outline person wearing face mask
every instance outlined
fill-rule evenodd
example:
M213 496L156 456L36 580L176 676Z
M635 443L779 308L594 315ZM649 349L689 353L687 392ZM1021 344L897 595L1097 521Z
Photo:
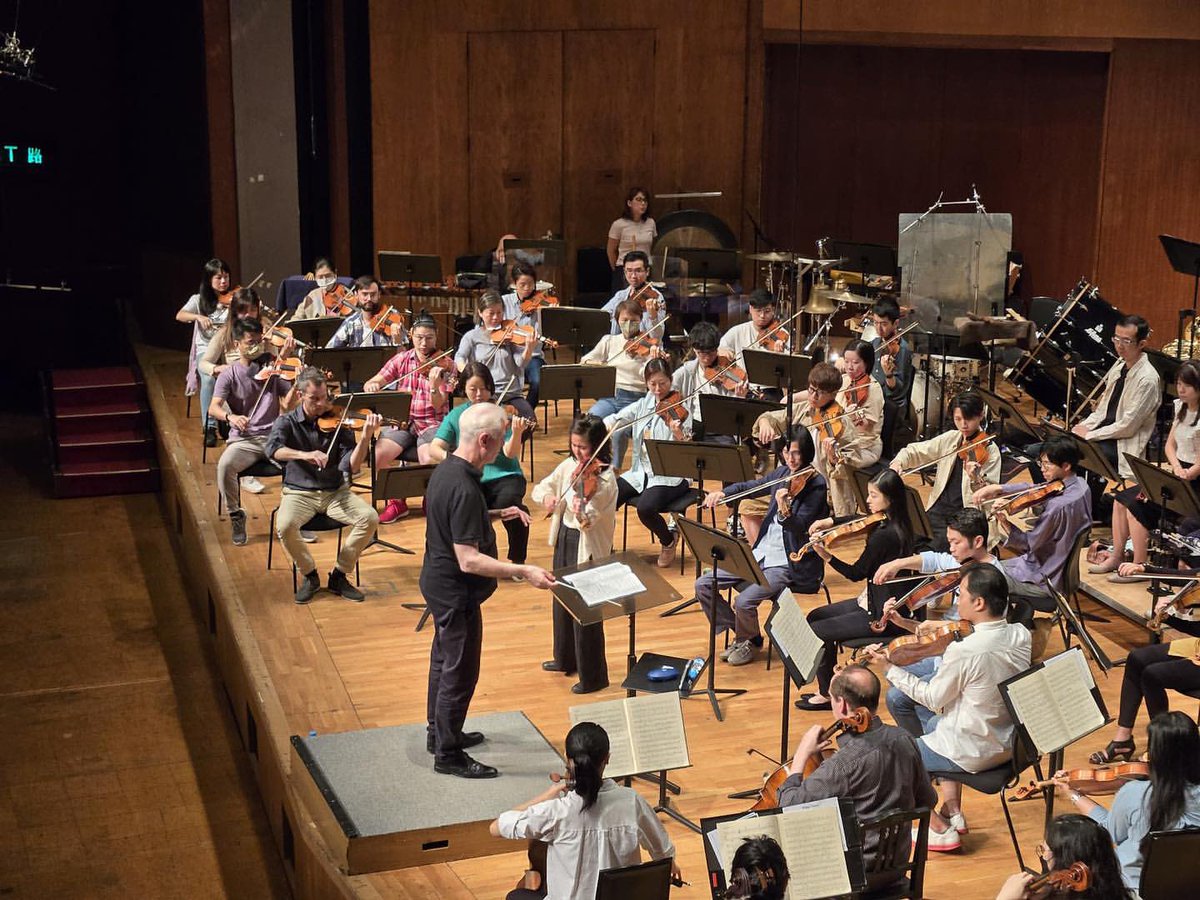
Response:
M620 333L602 337L594 348L582 357L581 364L588 365L614 366L616 370L616 392L614 396L598 399L589 412L601 419L610 416L643 398L646 391L643 373L649 360L666 357L660 346L651 348L647 353L633 353L626 349L642 333L642 310L637 301L626 300L618 306L616 313ZM612 436L613 464L619 468L622 462L629 432L623 431Z
M533 419L535 415L533 408L523 394L526 371L537 348L537 341L495 343L492 336L505 327L505 303L498 291L488 290L481 295L476 303L480 324L463 335L455 355L455 363L459 371L464 371L469 363L478 362L489 369L497 392L496 402L502 405L511 404L522 418Z
M339 285L337 272L328 258L322 257L316 260L313 267L313 277L318 286L304 297L293 313L291 320L298 320L322 317L332 315L344 315L350 311L349 307L341 307L328 310L326 306L326 297L337 293Z
M656 289L647 285L650 269L649 255L637 249L626 256L622 269L627 286L617 291L601 309L613 316L612 334L618 334L620 330L616 315L621 304L630 298L636 301L642 311L641 329L662 340L664 328L661 324L666 317L665 304L661 295Z
M373 276L365 275L355 279L355 293L360 309L346 317L342 324L326 344L327 348L345 348L401 346L404 338L402 326L378 322L378 317L385 309L381 296L380 284Z

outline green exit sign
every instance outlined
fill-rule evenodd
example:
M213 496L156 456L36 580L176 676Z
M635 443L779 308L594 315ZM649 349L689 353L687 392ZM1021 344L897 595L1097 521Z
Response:
M43 148L26 142L2 142L0 146L0 169L11 169L15 168L38 169L44 168L48 162L48 157Z

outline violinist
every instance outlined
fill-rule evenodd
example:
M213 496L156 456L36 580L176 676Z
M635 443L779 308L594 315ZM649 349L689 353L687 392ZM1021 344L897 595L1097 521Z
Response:
M1122 881L1120 865L1111 838L1102 826L1086 816L1075 814L1064 814L1056 817L1047 828L1044 839L1038 846L1038 854L1047 873L1065 873L1073 864L1081 863L1087 867L1089 884L1084 891L1063 892L1061 896L1086 900L1133 900L1136 896ZM1038 900L1049 895L1039 892L1031 894L1030 887L1039 877L1025 871L1008 877L995 900Z
M297 408L277 418L272 428L265 447L267 457L285 466L282 495L275 523L277 535L302 576L295 598L297 604L307 604L321 587L315 564L301 537L300 529L320 512L350 528L328 578L328 589L349 601L361 602L365 595L348 580L348 573L353 572L358 558L376 532L379 518L375 508L350 491L349 477L359 472L368 455L371 438L382 420L377 414L369 414L357 442L351 430L341 426L329 432L322 430L318 420L334 409L328 397L324 374L311 366L299 372L295 383L300 402Z
M657 561L659 567L668 568L675 559L679 537L667 526L662 513L680 499L689 495L692 489L687 479L655 474L645 444L645 439L687 441L691 439L692 422L679 395L672 396L671 366L665 359L655 358L645 363L644 374L646 393L642 399L605 418L604 423L611 433L618 429L633 430L631 467L619 477L617 507L633 503L641 521L659 540L661 548ZM663 412L658 411L659 405L665 401Z
M1035 526L1027 533L1010 526L1006 546L1018 555L1003 560L1002 567L1008 580L1010 597L1021 599L1038 611L1052 613L1056 611L1055 599L1043 580L1047 578L1055 588L1060 588L1066 566L1076 563L1072 555L1076 535L1092 523L1091 496L1088 487L1075 471L1080 459L1078 447L1070 438L1055 435L1041 445L1039 463L1047 483L1061 481L1063 489L1048 496ZM1011 482L1003 485L990 485L976 491L972 498L975 503L1017 494L1037 485ZM995 516L1007 525L1008 517L1004 510L996 510Z
M637 303L641 316L641 329L646 332L650 332L666 318L666 305L662 294L648 283L650 268L650 257L641 250L634 250L627 255L623 264L623 273L628 286L617 291L601 308L613 317L612 335L620 334L620 327L617 315L620 305L629 299ZM653 333L662 338L662 327Z
M774 298L764 289L755 289L748 298L750 321L741 323L728 329L721 338L720 346L724 356L745 370L744 349L777 349L773 346L766 346L768 333L779 324L777 306ZM769 400L781 400L781 393L776 385L754 384L750 385Z
M524 396L525 373L536 349L537 341L525 341L522 345L512 341L494 342L493 335L505 328L504 301L499 292L487 290L478 298L477 307L480 323L462 336L455 357L455 364L461 373L470 362L480 362L490 370L493 383L492 391L500 389L502 395L495 398L501 405L512 404L522 418L534 419L534 410Z
M932 773L977 773L1000 765L1010 758L1014 726L997 685L1030 667L1031 634L1023 625L1006 622L1009 603L1006 578L992 566L972 562L964 567L957 601L962 620L973 626L971 634L949 645L935 674L927 681L893 664L886 673L888 681L922 707L939 714L926 717L917 714L896 722L916 738L926 769ZM948 851L961 847L960 835L968 830L961 806L961 784L942 774L939 786L942 805L931 813L929 850ZM875 662L890 662L885 647L877 645L865 649L869 657Z
M594 348L581 358L581 364L588 365L611 366L616 367L615 396L598 399L591 409L592 414L601 418L606 418L645 397L644 371L649 360L666 356L661 347L661 327L651 334L641 331L642 313L637 301L627 301L620 304L616 313L620 334L603 336ZM623 431L611 437L614 465L621 467L625 449L628 442L628 433Z
M229 365L239 358L239 352L230 327L235 320L253 319L262 323L262 333L273 323L263 317L260 297L254 288L241 288L232 292L226 322L217 330L198 363L201 374L216 377ZM285 358L293 356L295 351L295 342L289 337L278 350L268 342L255 349L255 357L266 351Z
M276 376L260 382L255 377L262 367L262 324L257 318L234 319L231 328L237 357L217 375L209 416L216 420L230 423L229 439L217 465L218 486L230 518L233 545L242 546L247 542L246 515L240 504L239 473L255 463L267 459L266 447L268 435L281 410L290 411L299 402L293 382Z
M913 530L908 513L907 498L903 482L895 473L885 470L873 478L868 488L868 506L870 513L884 513L887 519L869 533L864 549L855 563L848 564L837 558L820 542L813 543L812 552L827 562L840 574L853 583L867 581L883 563L910 555L913 547ZM828 691L837 660L837 647L840 640L877 634L884 638L905 635L906 631L889 622L882 632L872 631L869 625L879 617L870 610L869 588L864 588L857 597L814 608L807 617L814 631L826 644L816 675L818 694L802 694L796 708L809 711L830 709ZM809 527L810 537L838 524L851 521L856 517L820 518Z
M347 316L341 325L325 345L329 348L344 348L401 346L404 342L404 330L399 323L378 322L378 317L387 310L382 302L380 284L373 276L365 275L356 279L354 283L359 309Z
M824 479L811 470L813 444L806 431L799 431L791 442L781 451L782 465L760 479L730 485L706 495L703 506L712 508L733 496L770 496L765 528L760 530L752 551L770 586L749 585L739 592L732 608L720 599L720 591L743 584L741 578L719 568L695 580L695 593L711 622L720 630L734 629L734 642L720 655L723 660L734 666L745 665L754 659L763 643L759 625L758 607L765 600L774 601L786 586L795 593L814 594L820 589L824 573L823 561L815 554L807 554L796 562L788 557L805 542L811 523L828 515L827 490ZM796 491L788 477L796 477Z
M883 723L877 714L882 684L872 671L860 665L846 665L832 680L829 686L833 715L838 719L848 719L857 710L865 710L870 715L870 726L861 733L848 729L838 738L838 751L823 762L807 777L802 776L810 759L826 748L819 743L822 726L813 724L802 737L789 767L789 774L778 793L780 807L837 797L852 800L859 822L871 822L895 810L908 810L935 805L937 798L913 737L899 727ZM866 870L871 872L873 860L878 851L877 833L872 832L874 842L863 847ZM891 882L887 881L869 882L869 890L878 890Z
M1077 811L1104 826L1115 845L1125 886L1131 890L1138 890L1143 868L1146 836L1151 832L1200 827L1200 735L1195 722L1181 711L1161 712L1152 718L1147 731L1149 780L1129 780L1117 791L1110 809L1106 809L1085 794L1072 788L1064 773L1056 773L1056 792L1070 800Z
M521 304L537 294L537 269L527 262L518 262L513 264L511 272L513 291L503 295L504 307L503 316L505 320L515 321L520 325L532 328L536 334L541 334L541 318L540 309L528 314L522 310ZM535 343L533 354L530 358L525 370L525 380L528 386L527 399L531 407L536 408L538 401L541 370L545 363L544 354L540 341Z
M786 897L791 877L785 855L777 842L767 835L756 837L745 837L737 847L730 866L730 882L723 896L723 900L782 900Z
M199 391L202 427L204 431L206 447L215 447L217 442L216 427L209 423L207 415L215 384L215 376L206 376L199 369L199 363L218 328L224 323L230 308L220 302L220 298L229 291L232 283L230 269L224 261L214 257L205 264L201 283L196 294L192 295L175 315L176 321L194 324L189 356L186 391L189 396Z
M872 374L883 390L887 422L894 423L906 417L909 401L913 372L911 348L906 337L897 337L901 312L896 300L889 295L881 295L876 301L872 310L872 317L877 335L871 342L875 352L875 362ZM885 428L883 434L885 454L892 455L893 449L890 443L892 432Z
M318 285L305 296L297 306L289 321L315 318L345 314L349 310L349 306L342 306L336 298L340 296L345 296L347 292L345 287L339 283L337 272L328 258L322 257L316 260L313 266L313 278Z
M882 454L882 428L884 416L884 395L881 386L870 374L875 361L875 351L871 344L853 338L845 346L839 361L842 365L843 378L836 400L849 415L847 431L851 437L837 449L844 469L862 469L874 465ZM848 477L837 477L837 472L831 485L834 509L842 510L857 508L857 501Z
M932 439L910 444L900 449L890 464L893 471L900 472L906 468L937 464L933 486L926 500L926 507L934 535L929 548L943 553L948 549L945 537L946 525L954 514L971 503L974 491L989 483L994 484L1000 480L1000 454L993 441L973 450L970 457L965 459L957 451L983 439L985 435L981 430L985 407L979 395L972 392L965 392L958 395L951 404L954 428Z
M556 570L611 556L616 522L617 478L611 467L611 448L605 441L607 431L602 420L587 413L573 423L569 435L571 455L533 488L532 500L552 516L548 540L554 549L552 569ZM578 671L579 679L571 690L578 694L594 692L609 685L603 623L584 626L575 621L559 602L552 604L553 628L553 657L542 663L543 670L568 674ZM591 460L586 471L580 468Z
M411 451L415 451L417 463L426 464L432 461L429 453L437 428L450 410L450 397L456 375L453 360L448 355L437 361L437 327L434 318L422 313L413 321L410 331L413 347L396 353L379 372L364 384L364 390L370 394L387 388L411 393L411 402L408 424L404 429L389 427L383 429L376 443L375 464L377 471L391 465L394 460ZM380 524L389 524L404 517L409 513L404 499L390 499L380 518Z
M748 387L743 380L731 389L730 384L737 382L737 378L727 373L714 382L706 372L720 373L729 363L718 354L720 331L712 322L700 321L689 332L689 344L694 353L694 358L683 363L677 368L673 376L673 388L683 396L691 398L688 409L695 422L693 429L693 438L724 443L736 443L736 436L708 435L702 426L700 397L705 394L732 397L745 397Z

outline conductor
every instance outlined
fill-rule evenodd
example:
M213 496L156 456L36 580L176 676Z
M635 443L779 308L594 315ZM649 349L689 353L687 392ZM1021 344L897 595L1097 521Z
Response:
M548 589L554 582L553 574L539 567L498 561L496 536L489 518L506 514L529 515L517 508L489 512L480 483L483 466L495 460L502 446L508 415L497 405L484 403L471 406L460 418L458 448L441 463L430 478L426 493L426 546L419 585L436 627L431 648L427 703L427 750L434 754L434 772L466 778L489 778L498 776L498 769L475 760L464 751L484 741L483 733L462 731L479 675L483 626L480 605L497 590L499 577L519 576L535 588Z

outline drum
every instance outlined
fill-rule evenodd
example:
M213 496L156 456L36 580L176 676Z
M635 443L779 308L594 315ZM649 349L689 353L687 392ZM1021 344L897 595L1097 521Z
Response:
M913 382L910 401L912 409L912 416L910 420L917 436L926 436L931 429L936 429L940 420L942 405L941 387L937 379L930 380L924 371L916 370L913 375ZM926 393L928 387L928 403Z

